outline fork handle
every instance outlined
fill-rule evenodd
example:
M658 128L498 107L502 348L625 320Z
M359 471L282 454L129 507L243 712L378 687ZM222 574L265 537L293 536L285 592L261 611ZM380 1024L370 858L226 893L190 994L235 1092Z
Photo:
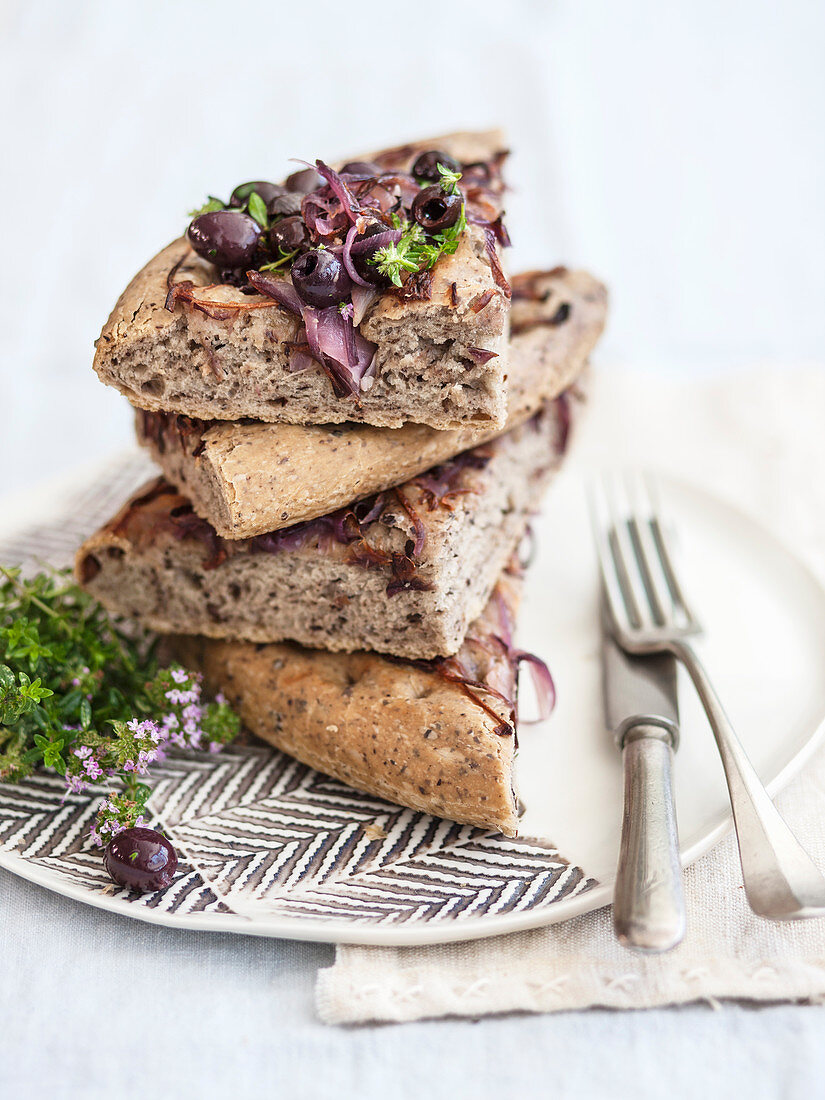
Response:
M708 717L722 761L730 797L746 895L751 908L757 915L776 920L786 920L825 915L825 879L800 844L777 810L746 754L696 652L690 644L680 641L673 644L672 651L689 672Z
M660 726L640 725L631 728L626 735L622 748L624 767L624 806L620 850L613 907L614 934L622 945L637 951L650 953L667 951L680 943L685 933L685 913L677 828L672 787L672 734Z

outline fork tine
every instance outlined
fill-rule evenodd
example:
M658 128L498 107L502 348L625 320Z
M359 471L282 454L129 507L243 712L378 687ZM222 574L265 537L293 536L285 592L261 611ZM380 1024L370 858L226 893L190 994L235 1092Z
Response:
M619 477L611 478L605 476L603 484L611 517L610 543L620 581L625 594L625 601L636 625L648 630L654 623L653 610L629 528L630 508ZM624 498L622 507L618 497Z
M650 511L649 526L660 564L675 606L680 609L690 626L698 627L698 620L692 611L685 597L674 568L662 519L658 487L655 481L649 477L644 480L650 502Z
M609 542L609 519L603 493L599 491L596 482L591 482L587 487L587 496L592 532L597 554L603 589L607 604L608 611L617 630L625 633L632 627L623 591L618 578L615 559Z
M629 523L640 567L657 622L662 626L678 614L680 606L671 589L651 527L651 522L655 517L653 502L646 479L638 473L627 473L626 478L627 493L631 503L631 516Z

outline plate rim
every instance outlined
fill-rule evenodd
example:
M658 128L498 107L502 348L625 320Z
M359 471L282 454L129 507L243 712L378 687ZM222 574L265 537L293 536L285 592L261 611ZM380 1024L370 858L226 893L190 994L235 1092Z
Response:
M252 916L233 910L231 914L180 914L139 906L125 898L109 896L69 882L55 882L55 873L12 851L0 851L0 867L25 880L58 895L122 917L164 927L203 932L216 932L322 943L379 946L420 946L472 941L557 924L587 912L594 912L612 903L615 880L600 883L573 896L543 908L507 914L473 916L464 921L445 923L425 921L414 925L362 925L342 919L323 920L307 917L282 917ZM672 485L680 492L699 497L724 510L754 530L800 572L825 601L825 584L812 567L759 519L736 504L690 480L662 471L653 474L665 486ZM803 769L825 740L825 714L798 750L765 785L772 799ZM682 867L687 868L720 844L733 829L732 813L728 807L700 837L679 852Z

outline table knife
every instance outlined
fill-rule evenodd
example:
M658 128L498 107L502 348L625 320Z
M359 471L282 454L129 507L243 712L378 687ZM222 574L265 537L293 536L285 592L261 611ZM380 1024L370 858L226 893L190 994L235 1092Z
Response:
M672 765L679 738L676 662L669 654L640 657L627 655L613 640L606 623L602 638L602 662L605 717L623 757L624 783L624 803L620 849L613 907L613 928L620 943L639 952L664 952L674 947L684 938L685 914L677 826L672 786Z

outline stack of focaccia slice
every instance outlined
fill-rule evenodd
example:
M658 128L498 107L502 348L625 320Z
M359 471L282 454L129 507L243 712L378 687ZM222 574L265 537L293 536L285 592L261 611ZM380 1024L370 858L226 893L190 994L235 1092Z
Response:
M512 641L520 578L513 556L545 487L560 464L580 397L578 380L605 323L606 293L593 277L561 268L506 279L502 265L502 144L497 134L455 135L387 151L333 170L321 161L278 186L260 181L237 188L225 209L215 199L186 235L149 263L122 295L99 340L95 369L136 405L136 434L163 471L79 550L76 569L83 585L111 609L171 638L181 659L234 701L252 732L318 769L402 805L513 834L518 830L512 771L515 749L517 668L525 656Z

